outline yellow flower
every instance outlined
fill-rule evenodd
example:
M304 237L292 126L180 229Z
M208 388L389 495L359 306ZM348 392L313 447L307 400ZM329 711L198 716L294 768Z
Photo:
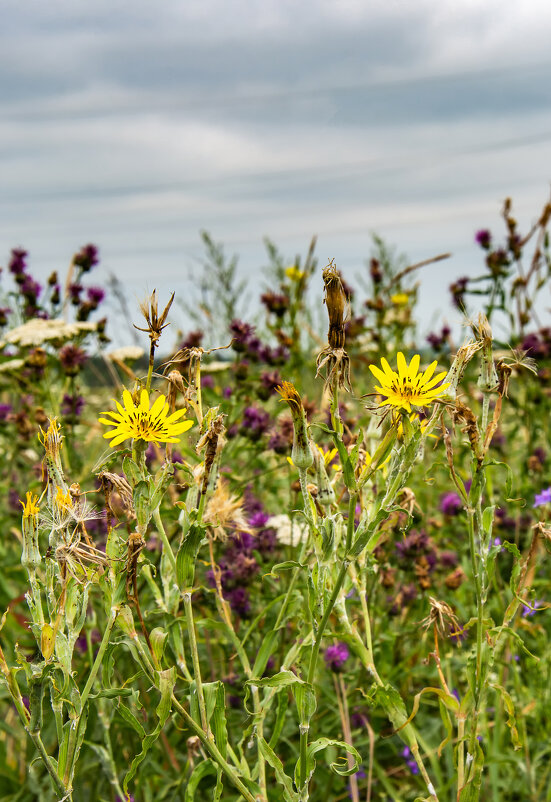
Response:
M149 393L144 388L141 392L139 405L135 405L129 390L124 390L123 395L124 407L116 401L118 412L102 412L111 418L99 418L99 423L116 427L105 433L103 437L111 440L110 446L114 447L127 439L143 440L148 442L167 443L180 442L179 435L191 428L194 422L188 420L180 421L187 409L179 410L169 415L169 407L164 395L160 395L150 408Z
M408 304L409 300L408 294L401 292L403 293L397 293L391 296L390 299L393 304L397 306L403 306Z
M26 492L26 502L20 501L20 503L23 507L23 517L28 518L37 515L39 512L39 508L38 503L39 499L37 495L33 495L31 491Z
M323 460L326 467L330 465L338 454L338 449L336 448L325 450L320 446L316 444L316 446ZM341 466L338 462L331 466L335 471L340 470Z
M384 398L378 406L393 406L411 413L411 406L424 407L435 401L450 385L449 383L437 386L446 375L445 371L433 376L438 361L433 361L424 372L419 372L420 355L414 355L408 366L404 356L400 351L397 355L397 362L398 372L391 369L386 359L381 359L382 370L376 366L370 364L370 370L381 385L374 388Z
M285 268L285 275L292 281L298 282L304 277L305 273L299 270L297 266L293 265Z
M55 499L55 503L60 511L64 511L71 507L72 507L72 500L71 496L69 492L64 493L61 487L57 487Z

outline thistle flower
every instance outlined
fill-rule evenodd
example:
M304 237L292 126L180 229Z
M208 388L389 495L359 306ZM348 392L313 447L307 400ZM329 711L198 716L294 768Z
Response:
M179 435L190 429L194 423L188 420L179 421L185 414L187 410L183 409L168 415L169 407L164 395L160 395L150 408L149 393L144 388L140 395L140 402L136 405L128 389L123 392L123 399L124 407L116 401L118 412L104 412L100 414L110 417L99 418L99 422L116 428L104 433L103 437L111 440L110 446L114 447L127 439L141 440L149 442L166 443L180 442Z
M376 366L370 364L370 369L374 376L380 381L380 386L375 386L375 390L384 397L378 406L393 406L411 413L411 406L423 407L432 403L449 387L449 383L438 385L446 375L445 371L433 376L437 363L436 361L432 362L424 372L419 372L420 355L414 355L408 366L403 353L399 352L397 356L398 372L392 370L384 356L381 360L382 370Z
M336 672L340 672L343 668L346 661L349 657L349 650L347 645L340 641L339 643L328 647L325 652L324 657L327 667Z
M73 256L73 264L78 267L79 267L82 272L89 272L93 267L99 263L99 257L98 248L92 244L87 244L77 253Z

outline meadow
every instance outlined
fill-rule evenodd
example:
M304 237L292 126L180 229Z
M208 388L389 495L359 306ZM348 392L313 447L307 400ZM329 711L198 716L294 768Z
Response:
M450 303L466 320L460 341L445 323L421 341L416 318L418 283L424 265L409 265L377 238L361 279L341 274L337 261L318 262L313 243L306 255L289 261L270 241L258 316L250 321L237 316L245 288L237 279L236 263L206 234L200 303L186 309L192 325L178 332L178 294L161 299L155 291L134 312L143 347L111 348L108 333L125 315L103 316L106 289L93 283L100 252L90 244L74 255L67 276L51 275L43 287L32 277L29 253L14 248L3 270L0 318L0 516L0 801L5 802L190 802L198 800L265 802L429 802L545 802L551 800L550 568L551 452L549 441L551 329L537 311L547 302L551 272L548 232L551 205L545 206L531 229L521 232L508 199L495 233L479 230L480 272L477 278L459 278L450 286ZM312 284L323 286L323 304L313 305Z

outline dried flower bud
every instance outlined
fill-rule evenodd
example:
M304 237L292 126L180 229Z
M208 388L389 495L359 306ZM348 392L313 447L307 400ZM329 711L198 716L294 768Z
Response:
M336 349L344 348L345 340L345 333L344 326L348 310L348 300L344 290L342 280L338 271L332 260L324 269L322 274L324 283L325 295L325 302L327 306L329 321L328 339L329 347Z
M313 457L309 442L307 427L306 416L301 398L293 384L287 381L283 381L281 386L277 388L277 392L281 395L281 400L285 401L289 406L293 420L294 433L291 457L295 466L300 469L307 469L313 464Z

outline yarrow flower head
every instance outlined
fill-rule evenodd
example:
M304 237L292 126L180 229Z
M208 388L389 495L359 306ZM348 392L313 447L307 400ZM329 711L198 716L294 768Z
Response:
M403 354L399 352L397 356L397 372L393 370L385 358L381 359L382 370L374 365L370 365L370 370L381 385L374 388L384 398L378 406L391 406L411 412L411 406L422 407L427 406L436 400L451 384L439 384L446 375L444 371L433 376L437 365L436 361L432 362L424 372L419 372L420 356L415 354L408 365Z
M143 388L140 395L139 403L135 404L131 394L127 389L123 393L123 399L124 407L116 401L118 412L105 412L101 414L109 417L99 418L99 422L115 428L103 434L104 438L111 439L110 446L114 447L127 439L143 440L148 442L167 443L180 442L179 435L190 429L194 422L187 420L180 420L186 413L186 409L179 410L169 415L169 406L164 395L160 395L150 408L149 392Z

